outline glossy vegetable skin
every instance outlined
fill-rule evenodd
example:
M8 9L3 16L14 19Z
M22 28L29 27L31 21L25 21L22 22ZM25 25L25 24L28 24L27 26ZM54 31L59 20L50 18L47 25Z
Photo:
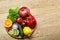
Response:
M32 33L32 29L30 27L26 26L23 28L23 30L24 34L29 37L29 35L30 37Z
M22 23L22 18L20 17L19 16L16 20L17 23L20 24Z
M23 30L20 24L18 24L19 36L20 34L23 38L24 36Z
M25 21L28 27L29 26L31 28L35 28L35 27L37 23L36 22L36 18L35 20L34 16L30 15L32 16L27 17L25 20Z
M21 7L18 12L21 17L24 18L30 15L30 11L29 8L25 7Z

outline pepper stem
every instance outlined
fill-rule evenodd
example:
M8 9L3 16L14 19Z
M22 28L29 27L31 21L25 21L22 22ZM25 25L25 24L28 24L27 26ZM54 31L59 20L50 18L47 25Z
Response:
M27 18L31 21L32 21L32 18Z

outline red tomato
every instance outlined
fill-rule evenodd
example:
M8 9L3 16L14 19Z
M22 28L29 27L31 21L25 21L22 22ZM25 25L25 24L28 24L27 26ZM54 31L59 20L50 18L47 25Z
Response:
M16 19L16 22L20 24L22 23L22 18L20 17Z

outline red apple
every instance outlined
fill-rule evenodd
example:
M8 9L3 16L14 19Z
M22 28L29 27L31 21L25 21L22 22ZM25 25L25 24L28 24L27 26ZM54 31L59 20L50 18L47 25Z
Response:
M20 17L16 19L16 22L20 24L22 23L22 18Z
M21 7L23 8L20 8L18 12L21 17L24 18L30 15L30 11L29 8L25 7Z

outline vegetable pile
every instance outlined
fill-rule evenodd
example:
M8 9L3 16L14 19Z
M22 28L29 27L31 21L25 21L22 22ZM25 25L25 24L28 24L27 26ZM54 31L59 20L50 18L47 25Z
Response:
M21 8L18 7L14 9L10 8L9 11L9 13L6 20L4 21L4 25L6 29L9 34L15 37L17 37L21 36L21 38L28 37L30 37L33 32L33 30L35 27L37 23L36 24L36 20L35 17L30 14L30 12L29 8L25 7L21 7Z

